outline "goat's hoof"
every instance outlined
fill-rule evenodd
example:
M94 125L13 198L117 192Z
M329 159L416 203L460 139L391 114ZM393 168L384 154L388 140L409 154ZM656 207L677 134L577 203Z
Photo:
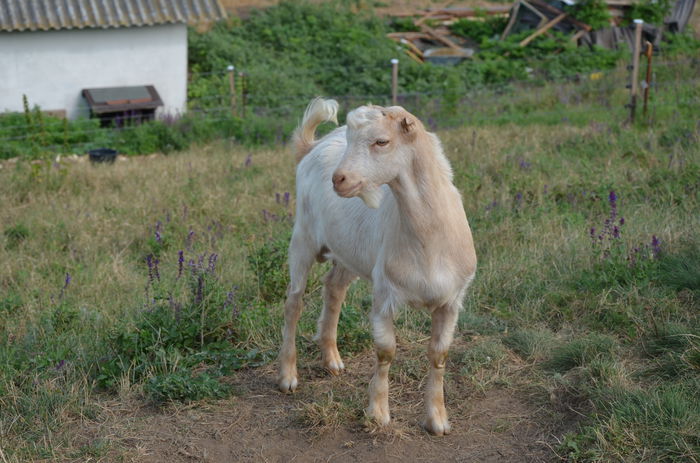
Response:
M323 363L323 367L330 372L334 376L340 375L345 366L335 344L336 343L329 344L331 343L326 344L320 343L321 347L322 357Z
M338 357L337 359L331 359L324 361L324 368L329 371L332 375L336 376L340 375L345 368L344 364L343 364L342 360Z
M289 393L294 392L298 385L298 381L296 375L290 375L288 376L283 376L278 379L278 387L281 392L285 393Z
M451 426L446 418L432 417L428 417L423 423L423 428L429 433L433 435L438 436L448 435L451 431Z
M388 426L391 420L389 412L376 408L370 406L365 412L366 416L381 426Z

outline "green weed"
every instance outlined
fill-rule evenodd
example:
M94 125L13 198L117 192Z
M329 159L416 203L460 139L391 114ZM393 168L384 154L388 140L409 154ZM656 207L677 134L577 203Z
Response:
M595 359L602 358L610 358L618 346L616 340L610 336L597 333L593 333L586 336L575 339L563 345L553 349L550 358L545 364L546 368L559 372L565 372L573 368L585 365Z

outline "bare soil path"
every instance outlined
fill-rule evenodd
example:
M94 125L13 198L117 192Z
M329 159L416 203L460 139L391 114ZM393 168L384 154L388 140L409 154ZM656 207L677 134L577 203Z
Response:
M149 463L210 462L501 462L545 462L560 461L553 449L563 434L574 429L576 422L574 413L555 411L553 406L537 404L538 399L525 388L514 386L507 381L481 389L461 375L456 364L450 368L446 391L453 432L446 437L433 437L424 432L419 425L422 414L422 364L425 359L414 347L400 346L398 363L392 368L391 388L392 423L387 429L378 429L365 420L362 413L372 360L370 351L346 360L346 374L334 378L322 370L319 362L300 362L300 389L294 394L286 395L276 391L274 365L243 371L229 379L237 393L229 400L186 406L172 406L161 409L143 405L133 407L120 402L105 403L102 418L85 426L80 437L87 443L100 439L109 440L111 449L105 461L119 460ZM525 367L510 359L495 375L514 380ZM469 347L457 346L456 354Z

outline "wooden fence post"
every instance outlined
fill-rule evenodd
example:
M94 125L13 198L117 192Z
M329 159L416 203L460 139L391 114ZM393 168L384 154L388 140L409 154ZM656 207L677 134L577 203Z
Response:
M237 115L236 91L235 84L235 68L232 64L227 67L230 91L231 102L230 100L232 115L235 116Z
M395 58L391 59L392 69L392 105L397 105L397 101L398 79L398 68L399 60Z
M245 72L239 72L239 76L241 89L241 94L242 98L241 99L242 107L241 116L245 119L248 94L248 85Z
M644 21L641 19L634 19L635 31L633 49L632 79L631 84L630 118L632 124L635 120L636 104L638 93L638 78L641 47L641 39L642 29Z
M651 43L647 41L645 54L647 58L647 62L646 77L644 87L644 97L643 112L645 119L647 115L647 109L648 99L650 91L652 70L652 61L653 47Z

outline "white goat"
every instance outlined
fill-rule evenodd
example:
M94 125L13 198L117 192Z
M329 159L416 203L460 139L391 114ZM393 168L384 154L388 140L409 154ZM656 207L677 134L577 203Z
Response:
M324 306L318 322L317 337L325 366L333 375L345 368L336 345L337 326L342 303L349 285L359 276L373 282L373 302L371 317L377 360L369 388L370 399L367 414L381 425L389 424L388 371L395 354L396 344L393 323L395 309L402 304L425 308L432 314L432 334L428 351L430 369L426 391L426 430L437 435L447 434L450 429L444 404L443 379L446 360L464 295L475 274L476 258L470 229L458 190L453 185L451 168L435 135L426 131L422 123L401 107L361 106L348 114L347 123L318 141L314 140L316 127L324 121L336 121L338 103L333 100L314 99L309 105L294 138L298 161L296 219L289 249L290 284L286 304L278 383L280 390L288 392L297 388L295 333L308 273L315 260L334 262L324 284Z

